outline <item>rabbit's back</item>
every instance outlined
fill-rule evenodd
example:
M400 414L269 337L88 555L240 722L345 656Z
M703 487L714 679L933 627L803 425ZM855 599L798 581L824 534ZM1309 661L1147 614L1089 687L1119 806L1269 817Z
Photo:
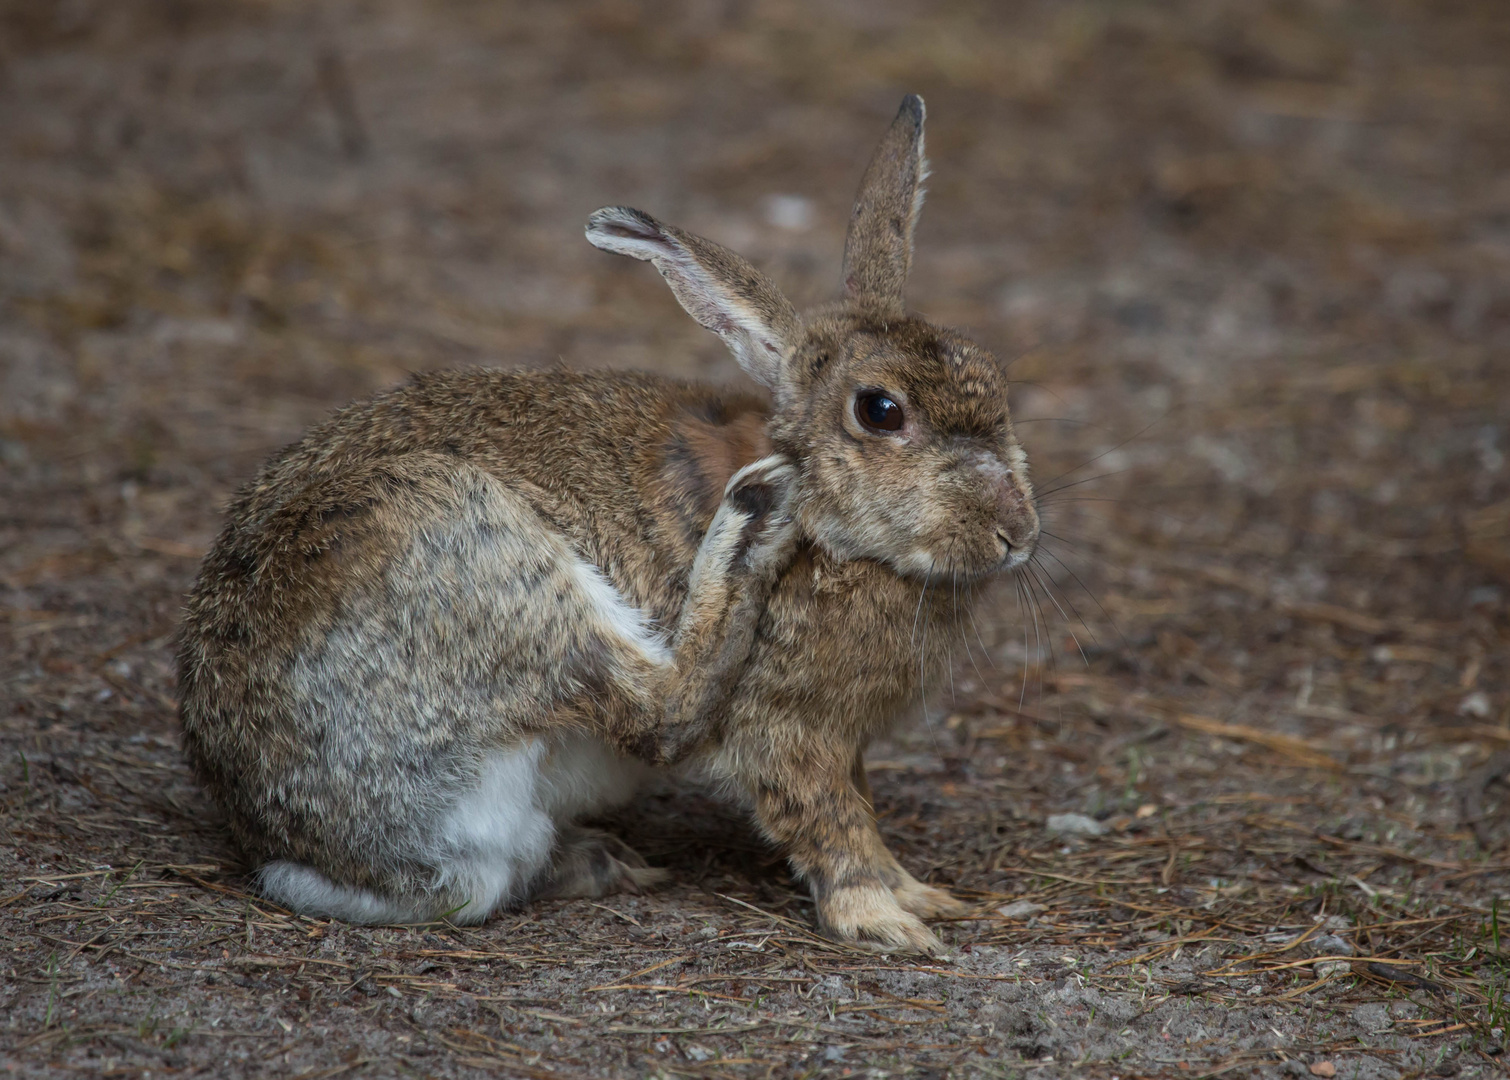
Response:
M252 567L265 588L286 588L309 575L308 553L350 529L354 515L383 507L349 478L353 466L427 452L490 474L526 499L588 560L606 569L615 585L655 619L666 620L680 601L679 588L728 479L738 468L769 453L762 399L635 372L514 371L471 369L416 375L410 384L343 408L278 455L231 501L227 522L195 592L219 586Z

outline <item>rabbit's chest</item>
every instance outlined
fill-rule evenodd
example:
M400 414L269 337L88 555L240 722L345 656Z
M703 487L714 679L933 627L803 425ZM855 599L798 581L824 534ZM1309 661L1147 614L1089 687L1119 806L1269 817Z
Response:
M903 579L876 563L836 562L807 551L778 583L762 622L741 689L772 707L799 703L807 722L831 723L847 730L878 732L889 724L897 712L915 699L919 686L935 677L948 657L948 645L958 619L967 619L962 595L951 600L950 589Z

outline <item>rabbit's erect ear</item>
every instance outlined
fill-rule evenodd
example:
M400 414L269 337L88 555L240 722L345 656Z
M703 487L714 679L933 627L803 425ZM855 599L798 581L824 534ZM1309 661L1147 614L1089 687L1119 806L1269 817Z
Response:
M801 321L792 305L769 279L740 256L715 243L660 222L641 211L622 207L598 209L588 220L586 239L600 249L651 262L667 281L680 304L700 324L721 337L743 369L756 380L773 389L777 387L784 358L797 341Z
M927 164L924 154L924 102L919 96L908 95L870 162L862 180L848 230L843 265L845 296L856 304L896 316L904 313L903 290L910 266L915 224L923 203Z

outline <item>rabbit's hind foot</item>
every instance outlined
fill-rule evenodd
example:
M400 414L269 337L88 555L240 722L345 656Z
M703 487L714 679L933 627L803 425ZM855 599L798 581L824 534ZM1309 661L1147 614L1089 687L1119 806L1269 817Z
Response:
M639 894L663 883L671 876L665 870L648 866L640 855L617 837L599 830L572 827L562 829L556 859L544 881L534 894L539 899L594 898L621 892Z

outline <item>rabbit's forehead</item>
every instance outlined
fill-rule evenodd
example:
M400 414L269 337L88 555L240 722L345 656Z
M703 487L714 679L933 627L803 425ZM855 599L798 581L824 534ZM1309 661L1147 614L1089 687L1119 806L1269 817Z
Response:
M941 431L985 434L1002 427L1007 421L1007 381L1000 364L992 354L962 336L922 324L914 324L897 331L858 335L852 341L849 376L854 383L902 392L912 408L934 429Z

